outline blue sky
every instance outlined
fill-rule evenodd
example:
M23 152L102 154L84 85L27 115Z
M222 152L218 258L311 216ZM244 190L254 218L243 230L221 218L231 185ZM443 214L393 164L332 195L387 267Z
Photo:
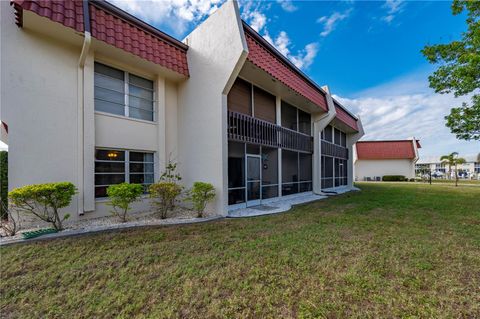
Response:
M449 42L460 37L461 33L466 28L465 15L453 16L450 7L451 3L446 1L405 1L399 0L377 1L263 1L239 0L240 12L245 20L320 85L328 85L333 93L351 110L362 117L366 133L365 139L400 139L414 136L422 140L422 155L439 155L454 151L467 155L480 152L480 142L457 141L444 125L444 117L452 106L459 106L464 99L455 99L451 96L435 94L428 86L427 77L435 68L428 64L420 52L424 45ZM174 37L181 39L219 7L224 0L166 0L156 1L110 0L116 5Z

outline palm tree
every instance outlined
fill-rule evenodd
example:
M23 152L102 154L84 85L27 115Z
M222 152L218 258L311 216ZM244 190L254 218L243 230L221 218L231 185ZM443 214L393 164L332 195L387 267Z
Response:
M451 174L451 167L454 166L455 168L455 186L458 186L458 182L457 165L462 164L463 164L467 161L463 158L459 158L458 156L458 152L452 152L451 154L442 156L440 159L442 164L444 164L448 165L449 169L449 174Z

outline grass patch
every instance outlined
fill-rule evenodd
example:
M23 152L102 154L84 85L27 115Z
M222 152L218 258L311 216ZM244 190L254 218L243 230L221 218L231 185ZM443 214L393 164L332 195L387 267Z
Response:
M432 179L432 183L443 184L448 184L455 185L455 180L453 179ZM459 186L461 184L470 184L480 186L480 180L471 180L459 179L458 182Z
M0 310L2 318L90 318L94 317L147 318L181 317L186 318L236 318L403 317L478 317L480 313L480 188L444 185L428 185L417 183L359 183L363 191L296 207L290 213L247 219L231 219L213 223L175 227L147 228L27 244L1 248Z

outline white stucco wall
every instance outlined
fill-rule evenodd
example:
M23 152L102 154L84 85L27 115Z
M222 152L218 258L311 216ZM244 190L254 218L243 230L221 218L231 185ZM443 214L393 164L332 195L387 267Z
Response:
M1 49L1 80L0 103L2 118L9 125L9 190L26 184L63 181L78 183L77 167L78 163L77 155L77 64L81 47L59 42L30 30L18 28L15 24L13 10L8 1L1 1L0 37L2 42ZM76 200L65 210L76 213Z
M126 64L122 55L129 55L120 50L102 47L102 53L96 51L99 47L95 39L86 60L84 73L78 64L83 37L72 30L28 12L24 27L20 28L15 25L13 8L5 1L1 1L1 110L2 118L9 126L9 190L29 184L62 181L70 181L78 187L78 194L74 198L71 205L63 210L71 215L70 221L104 216L110 214L106 201L94 199L94 151L96 147L124 149L155 152L155 171L157 180L163 169L169 153L177 150L177 83L167 79L163 69L144 67L140 58L138 63ZM94 112L93 65L95 60L153 80L155 84L155 110L157 117L155 123ZM133 212L150 210L149 200L145 198L134 205ZM69 40L65 41L65 34L58 38L55 30L69 34ZM39 23L44 29L32 27L32 23ZM82 76L86 85L82 89ZM80 93L86 100L81 102Z
M355 180L362 181L364 180L364 177L368 177L373 178L377 176L381 177L385 175L403 175L408 178L415 178L415 163L413 160L405 159L393 159L391 160L357 160L355 163Z
M238 74L245 60L247 52L247 47L244 37L237 2L229 1L214 13L191 33L185 40L189 46L188 55L190 78L178 87L179 94L178 121L178 161L183 180L186 185L190 185L195 181L202 181L211 183L215 186L217 195L214 203L206 209L223 214L227 214L227 143L226 122L227 114L226 95Z

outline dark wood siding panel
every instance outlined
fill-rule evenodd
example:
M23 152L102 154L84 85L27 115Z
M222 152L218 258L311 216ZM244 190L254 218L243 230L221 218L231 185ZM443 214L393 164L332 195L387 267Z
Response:
M237 79L228 94L227 101L228 106L228 110L231 111L249 115L252 116L251 107L251 85L247 82L240 79Z
M271 94L256 87L254 87L254 111L255 117L269 122L275 124L276 122L276 100L275 96Z

